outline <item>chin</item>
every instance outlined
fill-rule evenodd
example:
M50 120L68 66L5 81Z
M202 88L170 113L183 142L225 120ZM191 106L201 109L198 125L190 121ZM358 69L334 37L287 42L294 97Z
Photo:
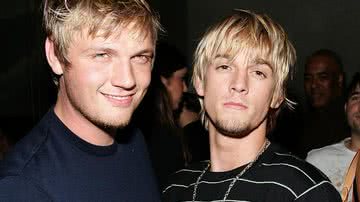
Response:
M116 113L112 112L114 113L103 114L99 114L96 116L87 116L87 119L95 125L100 128L107 130L111 129L111 130L123 128L127 126L129 124L131 117L132 116L127 113Z
M118 120L99 121L94 121L94 122L97 126L106 130L114 130L121 129L125 127L129 124L130 120L131 119L126 120L122 120L118 119Z
M250 131L249 127L245 126L244 123L237 123L230 121L217 121L214 125L217 130L222 134L225 136L235 138L242 138L246 136L250 133L251 129Z

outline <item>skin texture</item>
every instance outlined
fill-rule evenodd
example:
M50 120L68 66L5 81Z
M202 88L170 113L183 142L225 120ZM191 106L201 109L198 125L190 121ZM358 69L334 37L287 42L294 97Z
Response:
M360 146L360 85L357 85L356 89L352 92L352 94L347 101L345 107L348 123L351 129L351 142L348 148L356 152ZM360 196L360 162L358 159L356 173L355 175L357 188L357 195Z
M323 108L327 106L330 102L341 94L341 89L342 85L343 77L341 73L340 68L336 63L334 59L327 56L318 55L310 58L305 69L304 80L304 87L306 96L309 103L315 109L319 108Z
M161 77L162 82L165 86L170 96L172 109L174 110L178 109L179 105L180 101L181 103L182 94L187 91L187 88L185 79L187 72L187 68L185 67L174 72L169 78Z
M255 156L264 143L266 131L267 113L270 107L277 108L281 104L282 99L274 93L275 83L275 78L273 70L269 65L257 62L255 61L265 61L257 58L249 58L248 55L239 52L232 63L226 56L220 56L214 59L207 69L204 82L197 80L195 86L198 94L204 97L204 105L209 121L209 129L211 153L211 171L224 171L232 169L250 162Z
M275 84L272 68L265 64L259 64L249 61L240 53L230 65L228 59L220 57L213 62L208 69L206 74L204 87L198 90L199 95L204 96L204 100L205 108L213 125L220 131L226 135L237 137L241 137L247 134L265 122L265 118L271 103Z
M356 135L357 138L360 139L360 85L358 85L354 91L353 91L351 96L349 98L345 106L345 110L349 126L350 126L351 130L352 136Z
M152 60L154 53L154 44L151 38L151 34L143 35L138 35L132 28L132 23L125 27L121 27L115 31L110 37L106 38L99 36L92 37L88 36L87 30L82 30L82 33L75 35L73 41L68 49L67 55L70 65L66 66L60 62L54 53L54 47L52 41L47 38L46 45L46 52L49 63L52 69L57 75L61 75L57 102L54 109L59 118L64 122L66 126L82 139L96 145L108 145L113 143L113 137L117 129L127 125L131 118L132 114L146 93L150 81L152 64Z

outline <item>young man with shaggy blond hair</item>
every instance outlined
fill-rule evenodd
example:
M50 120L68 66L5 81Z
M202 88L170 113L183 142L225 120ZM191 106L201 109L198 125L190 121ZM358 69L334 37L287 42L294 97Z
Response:
M160 26L158 19L145 0L77 0L73 1L63 0L47 0L44 4L44 21L47 38L45 44L46 56L58 86L58 95L56 103L33 130L17 144L14 150L2 163L0 174L0 201L159 201L156 185L148 156L142 135L135 129L122 130L129 122L133 113L145 94L149 85L158 30Z
M278 111L282 105L293 105L286 97L286 83L295 61L295 50L281 26L265 15L245 10L236 10L233 14L224 19L208 30L200 42L195 53L194 73L192 79L196 90L201 99L205 124L209 131L210 149L210 161L197 163L177 172L171 177L169 185L163 190L163 201L259 201L263 202L312 201L341 201L338 193L325 176L309 164L285 152L267 140L266 136L273 127Z

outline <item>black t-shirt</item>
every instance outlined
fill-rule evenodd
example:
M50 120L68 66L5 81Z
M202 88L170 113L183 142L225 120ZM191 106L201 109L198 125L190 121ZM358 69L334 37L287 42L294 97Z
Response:
M0 171L0 201L130 201L152 201L159 201L159 195L143 137L138 130L132 129L120 135L119 141L109 146L98 146L87 143L71 132L60 120L51 109L35 128L16 145L14 149L1 164Z
M275 145L271 144L267 149L252 166L236 181L227 198L228 201L283 202L293 201L336 202L341 201L340 195L326 177L321 172L311 165L281 150ZM178 171L171 177L170 182L163 191L163 202L188 201L192 201L195 182L206 166L208 162L201 162L190 166L189 168ZM226 172L214 172L206 171L199 183L196 195L196 201L222 201L225 194L232 180L245 166Z

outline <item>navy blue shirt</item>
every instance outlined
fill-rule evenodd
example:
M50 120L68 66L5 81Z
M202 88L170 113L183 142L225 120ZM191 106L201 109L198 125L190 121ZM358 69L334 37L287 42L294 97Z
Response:
M137 129L130 129L119 134L119 140L108 146L95 146L81 139L73 133L61 122L52 109L44 117L36 127L16 145L13 151L5 158L0 167L0 201L127 201L132 202L159 201L159 195L143 137Z

